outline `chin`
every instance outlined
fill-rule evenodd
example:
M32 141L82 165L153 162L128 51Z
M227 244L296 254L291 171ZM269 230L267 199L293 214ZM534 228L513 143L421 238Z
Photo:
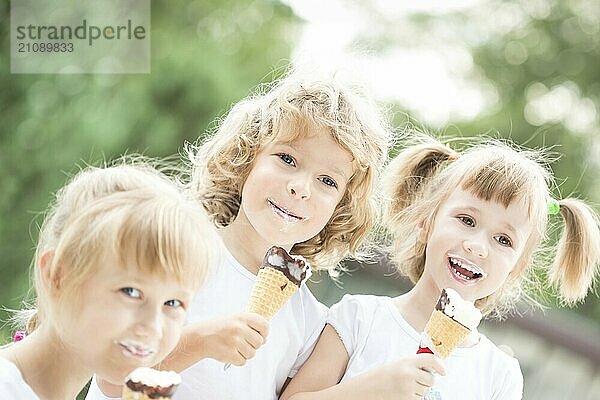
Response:
M285 231L285 226L278 229L274 227L270 227L264 230L262 236L263 240L270 245L276 245L282 247L292 246L296 243L303 241L301 240L296 240L295 236L292 231Z

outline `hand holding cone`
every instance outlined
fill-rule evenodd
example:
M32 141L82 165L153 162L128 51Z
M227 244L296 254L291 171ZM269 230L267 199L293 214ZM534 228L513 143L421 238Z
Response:
M293 257L287 253L287 251L281 247L273 246L267 251L253 287L247 309L247 311L256 313L268 319L275 315L288 300L311 275L310 265L300 256ZM223 369L227 370L231 364L225 364Z

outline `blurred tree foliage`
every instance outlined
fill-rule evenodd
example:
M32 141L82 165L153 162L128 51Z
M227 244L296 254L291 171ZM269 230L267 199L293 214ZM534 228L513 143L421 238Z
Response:
M0 13L0 67L3 72L0 82L0 110L2 118L0 134L0 207L2 218L0 225L0 305L17 308L28 288L28 271L37 235L37 225L43 220L39 213L45 210L54 193L80 165L109 160L125 152L142 152L150 156L166 156L178 152L185 141L193 141L205 132L213 120L226 112L233 103L245 96L257 83L271 80L282 72L283 60L289 57L292 41L295 36L296 19L288 7L278 2L266 1L202 0L175 4L165 1L152 1L151 73L146 75L19 75L10 73L9 1L2 1ZM0 311L0 319L6 320L8 314ZM3 338L7 339L9 329L4 327Z
M2 1L0 13L0 67L3 72L0 82L0 109L2 120L0 131L0 255L0 305L16 308L28 288L27 272L41 218L37 214L45 209L52 195L81 164L109 160L125 152L141 152L153 156L165 156L178 152L185 140L192 141L212 126L212 122L258 83L268 81L280 75L298 35L299 23L287 5L274 1L199 0L177 3L156 0L152 2L152 72L147 75L10 75L9 45L9 1ZM452 30L464 37L470 48L474 63L497 93L497 102L491 110L470 120L454 121L442 134L465 136L484 133L499 137L508 137L527 146L559 146L555 151L566 154L552 167L561 180L559 197L573 193L597 202L600 198L598 127L600 107L600 20L597 2L590 0L520 2L511 0L500 2L483 2L470 10L441 15L417 14L401 21L373 6L376 2L349 2L369 20L368 29L356 42L381 54L394 47L417 47L422 39L443 42L444 31ZM600 320L600 301L591 295L579 310ZM548 115L541 98L557 97L559 105L555 113ZM394 123L401 126L411 112L397 103ZM5 320L8 314L0 312L0 319ZM3 329L5 339L9 329Z

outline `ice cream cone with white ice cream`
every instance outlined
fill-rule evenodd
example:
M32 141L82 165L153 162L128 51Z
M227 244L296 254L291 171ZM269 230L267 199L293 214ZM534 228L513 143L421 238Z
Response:
M272 317L311 275L311 270L309 264L301 257L292 257L282 248L274 246L269 249L264 258L263 263L259 271L251 293L247 311L257 313L267 319Z
M465 300L454 290L450 288L445 288L442 292L434 309L427 323L423 333L420 346L417 353L433 353L443 359L447 358L453 350L457 347L465 340L469 333L477 328L482 317L481 312L470 302Z
M174 371L161 371L145 367L140 367L131 372L126 379L122 394L122 400L170 400L181 381L181 377Z
M310 266L301 256L292 256L288 254L286 250L280 247L274 246L267 251L254 283L247 308L247 311L256 313L267 319L273 317L297 290L305 282L309 279L312 273ZM225 364L224 369L227 370L231 364Z

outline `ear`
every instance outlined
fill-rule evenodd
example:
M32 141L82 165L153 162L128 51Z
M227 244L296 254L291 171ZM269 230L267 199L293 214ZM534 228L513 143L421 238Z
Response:
M42 281L46 289L51 293L56 289L60 289L61 275L61 270L60 265L56 265L52 269L55 252L54 249L50 249L42 254L39 262Z

